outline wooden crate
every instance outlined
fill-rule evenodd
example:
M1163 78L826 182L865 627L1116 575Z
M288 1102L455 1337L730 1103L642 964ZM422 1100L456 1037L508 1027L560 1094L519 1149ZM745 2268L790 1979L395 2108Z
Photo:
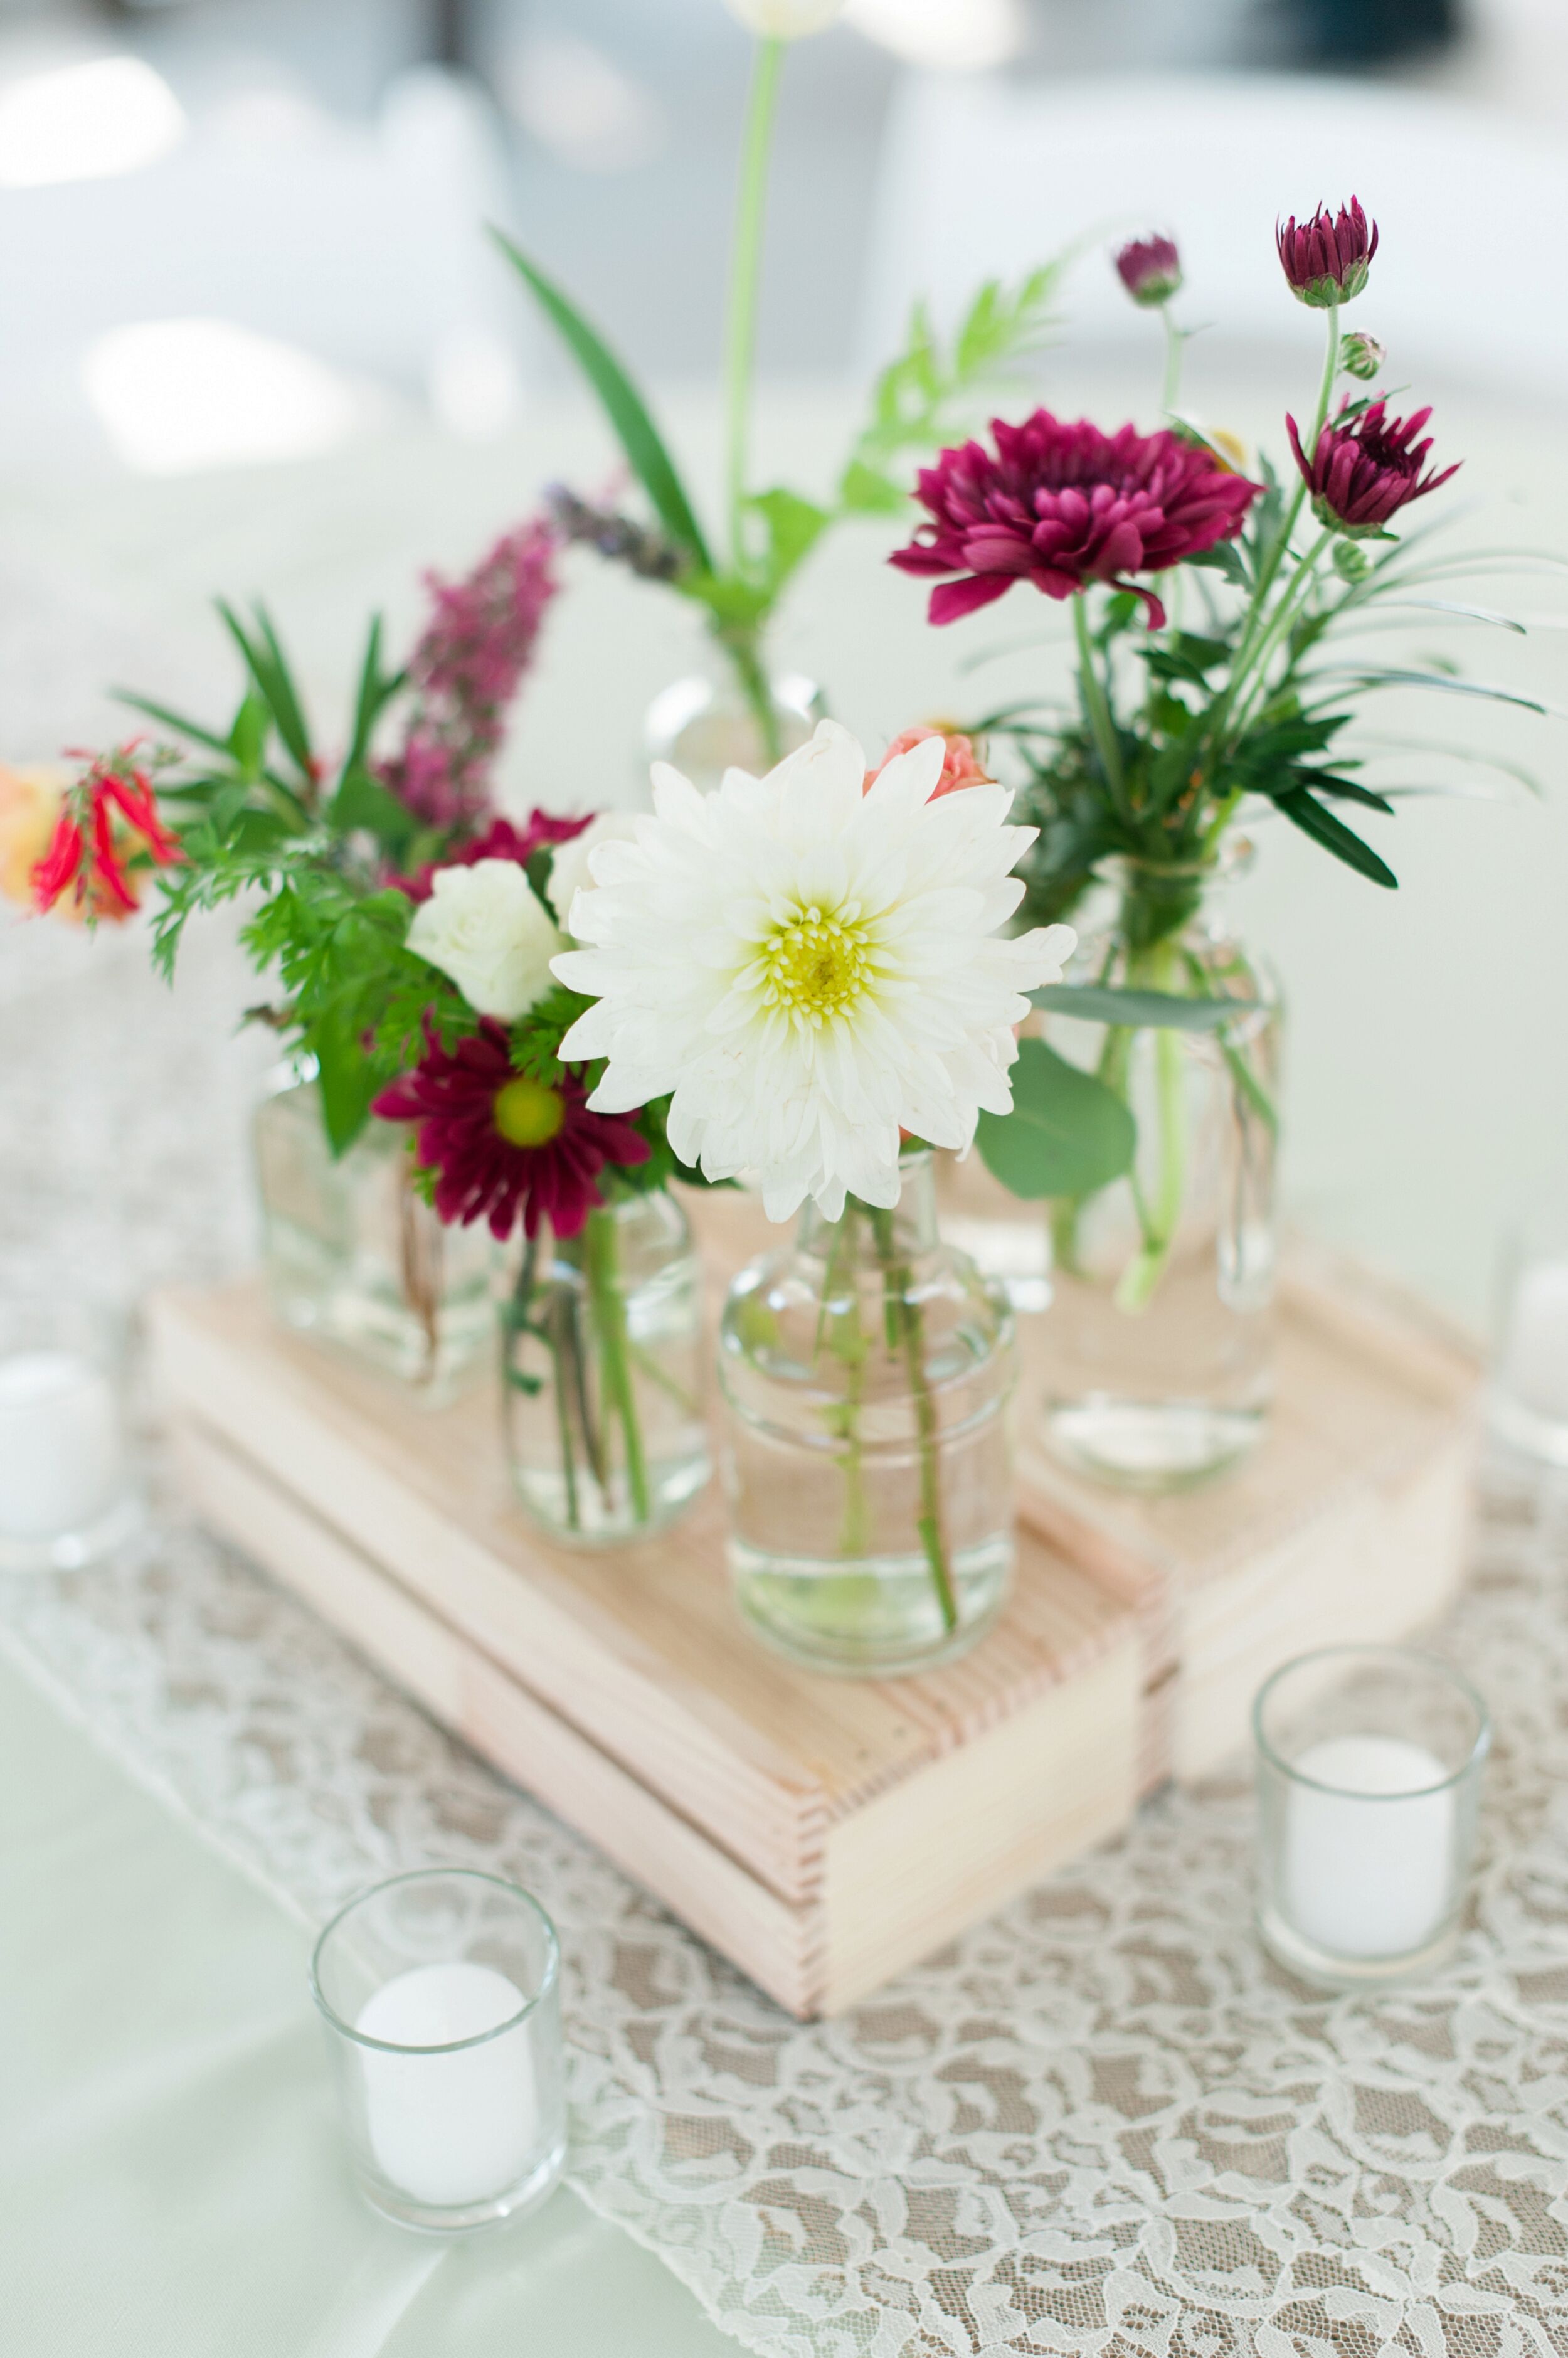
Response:
M1186 1494L1150 1499L1114 1492L1065 1471L1044 1448L1039 1406L1047 1390L1050 1318L1021 1320L1023 1365L1019 1455L1021 1518L1098 1577L1138 1615L1144 1642L1146 1711L1141 1785L1201 1776L1249 1741L1250 1704L1261 1682L1282 1662L1318 1645L1403 1639L1437 1617L1453 1594L1462 1572L1469 1518L1479 1364L1469 1340L1418 1303L1330 1255L1297 1246L1287 1259L1279 1295L1275 1407L1260 1450L1228 1476Z
M589 1838L795 2015L840 2009L1124 1823L1135 1801L1144 1662L1137 1610L1036 1534L1022 1533L1016 1592L999 1627L973 1654L943 1671L881 1684L808 1675L771 1656L742 1628L728 1593L717 1494L660 1540L608 1557L552 1548L511 1499L498 1441L499 1402L488 1389L432 1412L384 1381L276 1329L254 1283L212 1293L166 1293L152 1304L151 1325L178 1453L191 1493L211 1525L300 1594L439 1718ZM721 1206L707 1242L714 1257L744 1242L745 1206Z

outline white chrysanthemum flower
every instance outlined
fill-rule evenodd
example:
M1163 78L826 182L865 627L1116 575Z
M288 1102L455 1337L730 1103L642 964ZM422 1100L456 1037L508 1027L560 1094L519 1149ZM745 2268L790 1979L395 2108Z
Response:
M487 860L436 870L430 897L416 908L406 936L406 947L448 975L476 1011L510 1022L536 1002L551 987L550 961L564 946L563 937L529 884L524 870L513 860Z
M942 1147L967 1148L981 1109L1009 1113L1015 1027L1031 1011L1024 993L1058 979L1076 937L1065 925L999 938L1024 890L1010 872L1036 831L1005 825L1012 795L1000 784L977 784L933 799L945 753L940 735L892 760L868 790L862 749L843 727L824 721L812 740L760 780L734 769L706 796L667 764L654 765L654 814L636 821L634 840L602 844L591 860L597 889L578 894L572 927L586 946L554 960L557 977L597 1001L562 1041L565 1060L609 1059L590 1106L622 1111L673 1092L668 1128L675 1152L714 1179L759 1171L769 1217L784 1219L810 1195L829 1218L840 1216L847 1193L884 1207L898 1201L900 1129Z
M593 882L590 855L600 843L634 838L636 815L626 811L604 811L596 815L582 832L555 849L546 887L548 899L562 927L571 934L570 912L578 890L591 889Z

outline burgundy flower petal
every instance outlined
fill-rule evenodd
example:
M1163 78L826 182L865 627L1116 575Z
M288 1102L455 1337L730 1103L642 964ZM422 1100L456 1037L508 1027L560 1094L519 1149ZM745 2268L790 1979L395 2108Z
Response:
M1292 452L1320 522L1353 535L1379 533L1403 506L1446 483L1457 471L1459 461L1440 471L1421 472L1432 447L1430 438L1415 440L1432 413L1429 406L1402 420L1388 416L1386 401L1379 399L1356 416L1346 418L1344 403L1339 418L1325 423L1309 460L1293 418L1285 419Z
M509 1036L501 1022L486 1018L478 1031L445 1051L428 1025L418 1067L378 1093L372 1109L381 1118L416 1123L418 1162L437 1173L434 1203L443 1222L469 1225L484 1217L497 1238L503 1240L514 1231L520 1212L526 1235L534 1237L544 1217L558 1237L577 1235L589 1211L603 1200L597 1181L605 1166L633 1167L648 1161L651 1147L628 1120L596 1113L587 1107L587 1084L568 1067L557 1084L566 1118L556 1137L539 1147L521 1147L503 1137L494 1120L495 1097L514 1076Z
M1043 594L1058 599L1127 573L1163 571L1237 534L1260 487L1225 469L1208 450L1165 431L1143 437L1130 424L1110 438L1087 420L1066 422L1042 409L1017 424L993 419L994 456L975 440L946 451L918 477L918 496L930 519L890 561L913 575L963 575L932 591L929 611L935 624L954 621L1001 597L1013 579L1025 575ZM1141 591L1152 611L1159 601Z

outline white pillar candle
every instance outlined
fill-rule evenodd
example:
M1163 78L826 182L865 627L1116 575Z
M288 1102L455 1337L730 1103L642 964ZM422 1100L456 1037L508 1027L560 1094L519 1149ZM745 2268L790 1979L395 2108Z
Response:
M1398 1956L1417 1951L1436 1934L1450 1906L1454 1874L1454 1795L1443 1762L1422 1746L1390 1736L1347 1736L1319 1741L1291 1762L1296 1778L1316 1780L1290 1786L1284 1844L1282 1910L1296 1931L1326 1953L1349 1959Z
M1552 1422L1568 1423L1568 1258L1538 1262L1523 1270L1510 1310L1498 1373L1500 1383L1516 1401Z
M113 1507L124 1481L120 1419L113 1389L107 1377L83 1358L64 1350L37 1350L0 1359L0 1532L16 1539L43 1541L88 1529Z
M527 2018L497 2038L448 2053L397 2053L362 2048L367 2131L376 2162L390 2182L420 2203L449 2207L483 2201L521 2181L537 2159L538 2115ZM355 2027L363 2036L403 2048L438 2048L494 2030L518 2014L525 2002L516 1985L498 1970L468 1961L412 1969L381 1987L361 2009Z

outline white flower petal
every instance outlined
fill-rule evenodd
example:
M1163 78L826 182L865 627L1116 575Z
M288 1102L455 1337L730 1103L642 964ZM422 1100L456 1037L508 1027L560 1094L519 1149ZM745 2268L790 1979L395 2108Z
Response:
M486 860L469 865L438 869L431 879L431 896L416 908L406 936L407 948L449 976L477 1012L511 1022L533 1005L549 990L553 957L563 948L563 937L530 886L524 870L514 860Z

